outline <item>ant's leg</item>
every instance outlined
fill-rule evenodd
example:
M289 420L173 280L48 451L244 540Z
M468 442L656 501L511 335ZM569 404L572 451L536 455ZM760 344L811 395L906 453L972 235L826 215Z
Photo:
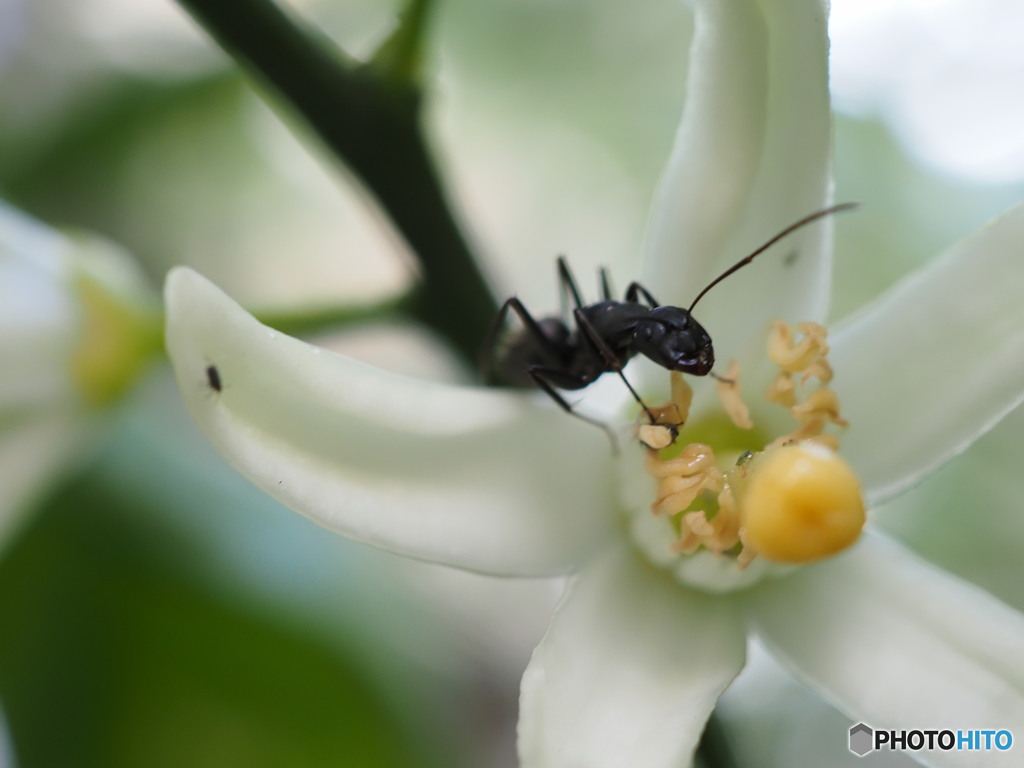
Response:
M556 355L558 351L538 323L517 297L511 297L502 304L483 345L480 358L480 368L485 382L489 382L493 372L494 354L497 347L498 337L504 326L505 320L510 309L515 312L522 322L527 333L547 354Z
M601 267L599 271L602 297L602 299L608 301L612 300L612 293L608 271L605 267Z
M727 384L731 385L736 383L734 379L723 377L717 374L713 370L708 374L717 381L721 383Z
M494 358L498 343L498 336L503 328L512 298L501 305L481 348L478 357L478 368L484 383L490 383L493 372Z
M563 312L563 316L567 316L565 296L571 295L575 310L583 306L582 296L570 271L564 256L559 256L557 260L557 265Z
M653 413L626 378L624 374L622 362L600 335L581 310L574 310L574 317L580 330L585 334L587 338L600 352L609 370L616 371L629 391L647 415L651 424L656 424L656 419Z
M626 293L626 301L636 303L639 295L642 295L652 309L662 305L652 296L650 292L639 283L634 281L628 287Z
M613 452L618 455L618 444L616 436L610 427L606 424L583 414L576 412L573 407L543 376L548 375L561 375L560 372L540 366L530 366L526 371L538 387L542 390L566 413L601 429L607 434L612 444Z

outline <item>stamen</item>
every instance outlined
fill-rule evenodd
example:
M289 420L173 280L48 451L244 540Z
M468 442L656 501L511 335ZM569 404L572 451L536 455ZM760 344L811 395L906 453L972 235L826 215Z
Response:
M737 567L741 570L746 569L749 565L757 556L757 551L748 539L746 533L745 529L741 528L739 532L739 539L742 547L737 556Z
M674 551L684 554L691 554L702 546L717 555L721 555L736 546L740 540L740 522L731 490L725 488L719 496L718 510L711 517L706 510L696 510L686 513L681 520L680 540L672 547Z
M773 381L765 395L766 400L771 403L775 403L787 407L793 407L796 403L796 386L794 381L792 375L784 371L780 371Z
M819 438L824 436L824 430L828 423L826 418L819 414L813 414L802 421L799 427L791 432L777 438L766 447L769 449ZM838 438L833 435L828 437L834 437L838 446Z
M822 385L826 385L831 382L834 374L831 366L825 358L822 358L809 365L801 376L801 382L806 385L810 378L817 378Z
M648 415L652 420L647 424L640 425L637 430L638 439L649 449L658 450L671 446L675 441L679 428L683 426L688 418L694 392L679 371L673 371L670 378L671 384L671 401L664 406L648 409Z
M826 388L822 388L813 392L801 403L791 409L791 414L799 420L804 421L814 416L822 416L832 423L844 427L848 425L847 421L840 416L838 398L835 392Z
M637 429L637 435L639 440L648 448L654 450L660 450L673 444L677 434L675 427L656 422L655 424L642 424ZM652 409L652 413L657 420L661 418L657 411L661 409Z
M689 413L693 398L693 390L679 371L672 371L670 375L670 384L671 402L677 409L680 419L680 424L684 423L689 417Z
M753 427L748 408L741 398L740 394L739 371L739 363L733 359L730 364L726 378L718 380L716 384L716 393L726 413L734 424L741 429L752 429Z
M786 407L798 424L794 431L776 438L760 451L751 451L752 443L728 428L717 433L727 445L691 443L681 447L671 445L688 417L693 393L680 372L671 373L671 401L654 412L657 423L638 427L638 434L647 446L645 472L659 484L651 510L655 515L671 517L679 535L671 550L686 557L703 549L715 555L733 557L737 570L743 570L757 557L784 563L805 563L832 555L855 542L865 522L864 505L856 476L838 455L839 437L825 431L831 425L846 428L837 394L827 386L833 378L825 329L816 323L798 323L799 341L790 325L776 320L769 333L768 356L780 368L765 396L768 402ZM719 379L715 389L724 412L735 426L749 431L755 425L740 394L738 363L731 362L726 378ZM740 455L733 466L716 465L716 451L719 458Z
M659 488L659 496L651 506L652 512L657 515L674 515L680 513L691 505L704 488L706 480L703 476L690 477L692 478L670 477L664 479Z
M689 477L706 472L711 469L715 468L715 458L711 447L697 442L686 446L676 457L669 459L660 459L656 453L647 453L647 473L654 477L662 478L674 475Z
M800 425L792 432L778 438L769 445L773 447L806 440L813 440L836 450L839 444L838 437L823 433L828 423L846 428L848 422L840 416L838 396L826 385L832 380L833 372L825 356L828 351L824 327L814 323L801 323L797 326L806 336L794 346L792 330L788 324L777 320L773 324L769 340L769 355L782 369L764 396L770 402L786 405ZM817 379L820 385L799 401L794 374L800 374L801 388L805 390L811 377Z
M785 372L796 373L803 371L827 355L829 348L825 340L827 332L820 324L808 322L799 323L797 329L805 335L800 341L794 344L792 327L777 319L773 324L769 338L768 357Z
M718 491L722 489L723 475L715 464L714 455L709 446L695 443L687 446L673 459L661 460L653 450L648 453L646 460L648 474L660 480L656 499L650 508L657 515L675 515L687 509L705 489Z

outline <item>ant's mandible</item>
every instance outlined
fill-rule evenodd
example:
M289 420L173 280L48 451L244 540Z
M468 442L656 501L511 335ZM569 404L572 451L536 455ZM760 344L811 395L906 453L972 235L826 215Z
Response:
M623 374L627 362L638 354L643 354L663 368L699 376L711 374L715 359L711 337L692 315L693 309L709 290L786 236L823 217L855 208L857 203L844 203L817 211L790 225L714 279L700 291L688 308L662 305L638 281L628 285L623 302L612 299L607 271L602 267L600 274L602 296L600 301L585 305L575 281L563 256L556 261L562 296L571 298L574 329L564 319L557 317L534 318L518 298L509 298L501 307L484 347L483 368L485 378L489 378L493 371L499 336L510 309L521 319L524 328L503 346L498 361L502 382L515 386L538 386L567 413L604 429L616 444L614 435L606 425L574 410L557 389L576 390L585 388L605 373L616 371L653 424L655 417Z

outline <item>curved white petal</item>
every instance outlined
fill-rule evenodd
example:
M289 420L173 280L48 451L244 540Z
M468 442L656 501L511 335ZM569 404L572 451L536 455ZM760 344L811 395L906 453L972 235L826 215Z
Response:
M877 511L874 522L889 535L902 542L929 561L989 592L1018 610L1024 611L1024 593L1020 568L1008 565L1018 563L1024 550L1024 515L1018 513L1024 494L1024 474L1020 470L1020 444L1024 429L1024 407L1018 407L963 454L914 488L890 501Z
M540 575L567 571L612 531L608 484L609 444L596 429L529 400L506 393L423 382L388 373L293 339L265 328L206 279L180 267L169 274L166 287L168 349L186 405L213 444L252 482L291 508L348 537L411 556L494 574ZM210 387L208 367L215 366L221 391Z
M83 287L83 281L110 294L103 298L116 304L125 314L116 330L133 342L147 331L142 309L152 303L149 289L138 266L120 247L97 236L84 234L68 235L45 225L0 202L0 409L22 413L49 407L64 407L72 403L95 404L76 367L75 354L88 349L98 361L87 358L97 369L112 364L127 366L145 361L143 352L107 332L94 340L88 331L102 318L87 297L92 293ZM134 313L129 321L128 309Z
M67 257L69 249L67 238L0 202L0 359L3 363L0 375L0 409L30 409L71 402L76 398L70 375L70 358L79 333L80 311L71 289L71 267Z
M971 586L922 561L894 543L868 535L855 548L838 557L766 586L754 602L754 616L763 640L786 666L851 717L885 729L940 729L1009 728L1019 739L1024 718L1024 616ZM934 766L979 766L979 752L915 752L915 758ZM984 753L984 765L1019 765L1019 746L1000 760L997 752Z
M1024 398L1024 303L1020 294L1024 281L1024 206L1009 212L891 290L838 329L831 337L831 361L837 373L834 385L851 426L843 438L843 451L860 475L872 504L880 503L912 485L974 441Z
M716 712L726 732L738 737L730 741L735 766L755 768L862 768L916 768L919 763L899 752L874 752L866 763L849 751L844 734L852 724L849 718L799 682L773 658L770 652L756 639L749 645L747 665L719 701Z
M645 278L659 301L687 306L706 283L788 225L826 205L830 194L831 117L828 84L826 13L819 0L698 0L686 104L675 145L656 200L648 236ZM827 307L830 264L830 225L826 220L793 235L713 290L694 312L713 337L718 359L748 358L755 348L762 356L765 323L775 316L791 321L821 319Z
M744 665L746 642L744 620L738 603L683 589L666 572L653 569L632 552L619 547L587 566L570 585L523 677L518 745L523 768L679 768L688 764L707 719L718 697Z
M17 529L30 505L57 474L64 470L83 449L90 431L88 420L78 411L69 407L32 414L0 414L0 523L0 551Z

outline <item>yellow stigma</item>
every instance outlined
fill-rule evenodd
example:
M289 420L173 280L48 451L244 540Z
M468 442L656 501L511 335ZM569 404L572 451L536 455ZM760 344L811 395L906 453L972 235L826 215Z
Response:
M866 516L859 482L848 464L828 447L814 443L797 443L769 449L754 462L742 487L740 502L744 541L764 558L785 563L807 563L832 555L850 546L857 540L865 523Z

